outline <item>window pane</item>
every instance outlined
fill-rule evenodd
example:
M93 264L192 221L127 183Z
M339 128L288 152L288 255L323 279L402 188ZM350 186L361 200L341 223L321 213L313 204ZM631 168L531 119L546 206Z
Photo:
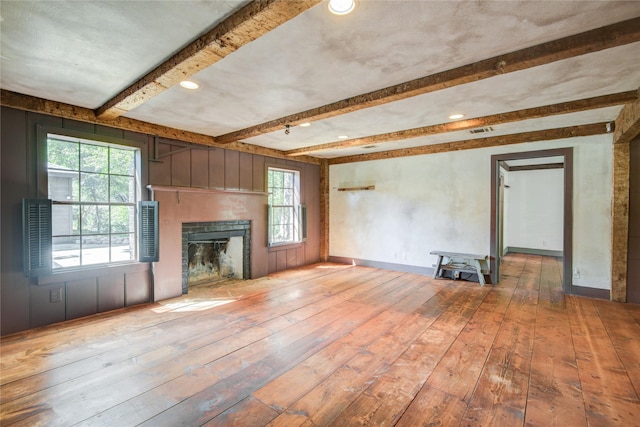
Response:
M78 170L79 162L79 144L76 142L71 142L52 139L47 139L47 152L48 168L57 169Z
M294 174L292 173L286 172L288 173L284 173L284 184L283 186L287 188L292 188L294 185Z
M81 231L83 235L96 234L105 234L109 233L109 205L93 205L91 206L82 206L82 229ZM95 243L95 240L90 240L90 243Z
M111 206L111 233L126 233L133 232L134 228L135 220L135 212L133 206Z
M79 207L74 205L54 205L52 207L52 236L64 236L77 235L79 232L78 226L79 214Z
M133 246L134 239L132 234L113 234L111 237L111 262L117 262L134 260L135 250Z
M274 188L272 192L272 205L283 205L284 203L284 198L282 190Z
M78 188L79 190L78 182L79 176L78 172L64 171L49 169L48 172L48 185L49 187L48 192L49 198L55 201L62 201L66 202L71 201L78 201Z
M114 203L131 203L135 201L135 180L133 177L125 176L110 176L110 201Z
M86 144L81 144L80 154L81 158L80 167L83 172L108 172L108 147Z
M54 269L68 267L76 267L80 265L80 243L78 237L54 237L52 240L52 247L53 267Z
M104 174L82 173L81 176L81 183L80 187L81 189L80 200L84 202L109 202L108 194L109 180L108 175Z
M91 236L87 237L83 237L83 243L81 252L82 254L82 264L87 265L107 263L109 262L109 236Z
M292 189L287 189L283 190L283 204L286 205L293 205L294 203L294 193Z
M134 176L135 174L135 151L131 150L126 150L111 148L110 151L110 173L114 174Z

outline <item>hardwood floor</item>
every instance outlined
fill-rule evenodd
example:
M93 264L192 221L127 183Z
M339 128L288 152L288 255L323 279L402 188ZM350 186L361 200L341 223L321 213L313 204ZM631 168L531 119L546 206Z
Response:
M482 287L472 282L437 280L425 276L353 266L321 264L249 281L201 286L181 298L105 314L3 337L1 343L0 425L195 426L327 425L344 426L491 425L640 426L640 306L564 295L561 290L559 263L553 258L519 255L507 256L500 285Z

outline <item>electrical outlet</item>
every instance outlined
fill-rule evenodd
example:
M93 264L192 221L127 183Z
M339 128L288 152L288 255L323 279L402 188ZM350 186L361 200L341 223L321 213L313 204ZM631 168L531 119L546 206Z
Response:
M574 270L574 272L573 277L577 279L581 278L580 277L580 272L579 268L576 267Z
M58 289L54 289L50 290L50 302L53 303L58 302L62 302L62 288L56 288Z

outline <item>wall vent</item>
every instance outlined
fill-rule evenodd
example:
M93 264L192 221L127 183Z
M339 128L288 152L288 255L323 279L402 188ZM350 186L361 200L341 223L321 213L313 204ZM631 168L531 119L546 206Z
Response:
M478 128L469 130L470 133L473 134L488 133L493 131L494 129L491 127L484 127L482 128Z
M367 145L362 147L364 149L372 149L378 147L375 145Z

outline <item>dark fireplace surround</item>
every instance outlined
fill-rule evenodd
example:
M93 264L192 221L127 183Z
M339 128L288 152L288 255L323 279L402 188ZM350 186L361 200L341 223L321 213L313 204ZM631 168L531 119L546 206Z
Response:
M208 222L186 223L182 223L182 294L188 294L189 278L189 245L191 242L224 240L233 237L243 237L242 262L242 277L246 279L251 277L251 224L249 220L234 220L232 221L218 221Z

